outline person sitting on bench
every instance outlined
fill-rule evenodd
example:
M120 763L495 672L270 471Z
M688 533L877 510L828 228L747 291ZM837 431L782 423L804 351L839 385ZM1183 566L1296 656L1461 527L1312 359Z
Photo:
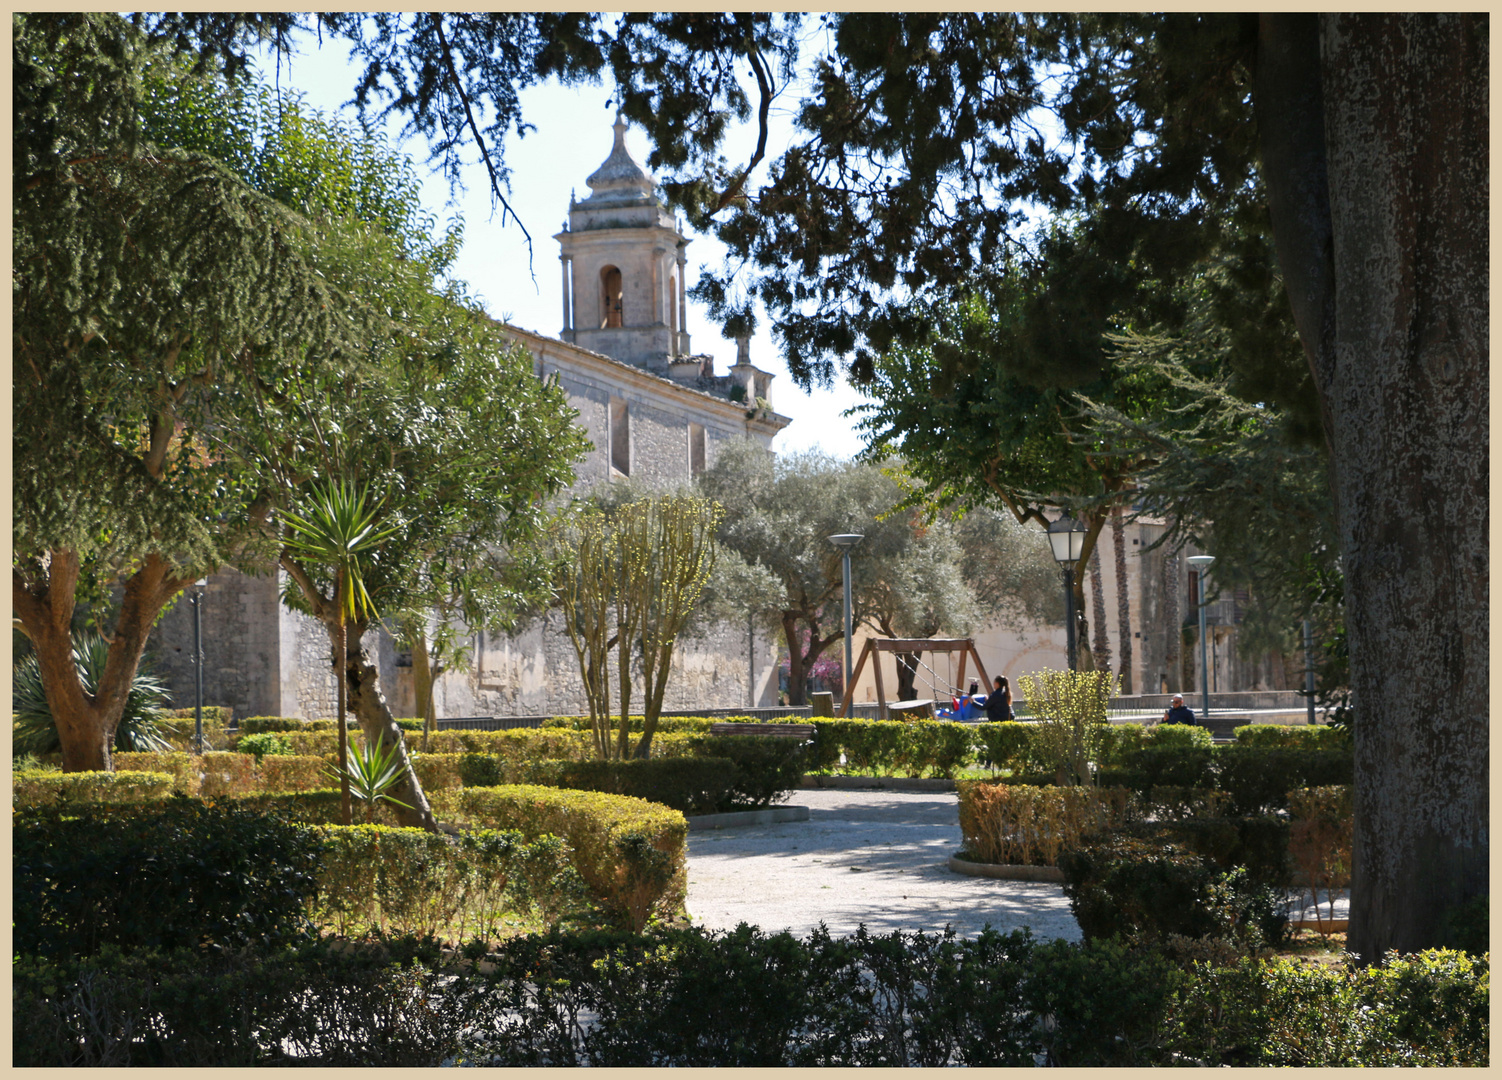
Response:
M1161 722L1165 723L1197 726L1198 722L1193 711L1184 704L1184 698L1180 693L1173 696L1171 706L1164 713Z

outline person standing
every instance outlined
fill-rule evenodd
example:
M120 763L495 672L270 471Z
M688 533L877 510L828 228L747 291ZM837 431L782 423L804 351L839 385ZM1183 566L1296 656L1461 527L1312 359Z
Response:
M1183 695L1177 694L1172 697L1171 705L1164 713L1161 722L1166 723L1197 726L1198 722L1193 711L1184 704Z
M986 699L985 708L987 720L991 722L1009 721L1015 719L1012 709L1012 696L1007 679L1002 676L996 676L993 690Z

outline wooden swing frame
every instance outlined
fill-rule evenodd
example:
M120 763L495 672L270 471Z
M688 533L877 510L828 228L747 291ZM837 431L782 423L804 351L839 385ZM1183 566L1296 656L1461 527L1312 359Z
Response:
M972 638L954 639L903 639L869 638L865 643L853 672L846 685L842 702L837 716L844 719L849 713L857 681L869 657L878 654L872 663L879 706L878 719L888 719L888 707L879 653L946 653L952 657L955 652L960 653L956 684L964 685L968 660L973 656L980 681L988 694L991 690L990 682Z

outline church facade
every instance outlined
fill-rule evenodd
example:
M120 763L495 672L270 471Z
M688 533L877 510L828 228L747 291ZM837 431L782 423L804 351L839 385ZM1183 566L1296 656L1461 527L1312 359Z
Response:
M575 493L621 479L653 490L681 486L709 467L726 441L750 438L771 451L772 439L791 422L771 409L771 374L750 364L748 341L739 342L735 362L721 375L712 356L692 353L686 322L686 237L656 195L654 181L625 149L623 121L616 119L613 149L588 180L590 196L570 201L567 227L555 237L561 246L563 326L557 338L506 324L504 332L532 353L538 378L558 377L594 449L575 465ZM282 572L269 567L260 577L225 569L209 577L203 604L204 704L231 705L236 716L275 715L311 718L333 716L336 706L328 637L320 624L279 604ZM474 633L469 664L443 675L435 689L438 717L584 713L586 708L575 654L555 612L509 637ZM679 646L665 708L735 707L776 702L775 646L746 627L724 626ZM181 598L157 628L154 659L179 704L192 704L194 692L192 607ZM371 632L364 643L374 653L391 710L398 716L416 713L409 660L385 633Z

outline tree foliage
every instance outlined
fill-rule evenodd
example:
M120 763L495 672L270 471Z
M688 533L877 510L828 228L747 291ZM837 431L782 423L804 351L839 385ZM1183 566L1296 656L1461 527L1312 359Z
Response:
M687 495L659 495L623 502L607 512L596 506L573 511L560 523L555 588L567 632L576 654L590 712L595 753L602 759L647 758L660 714L677 641L707 583L717 556L714 532L723 511L716 503ZM641 677L644 721L641 736L632 746L629 723L636 674ZM619 719L612 718L611 675L617 680Z

